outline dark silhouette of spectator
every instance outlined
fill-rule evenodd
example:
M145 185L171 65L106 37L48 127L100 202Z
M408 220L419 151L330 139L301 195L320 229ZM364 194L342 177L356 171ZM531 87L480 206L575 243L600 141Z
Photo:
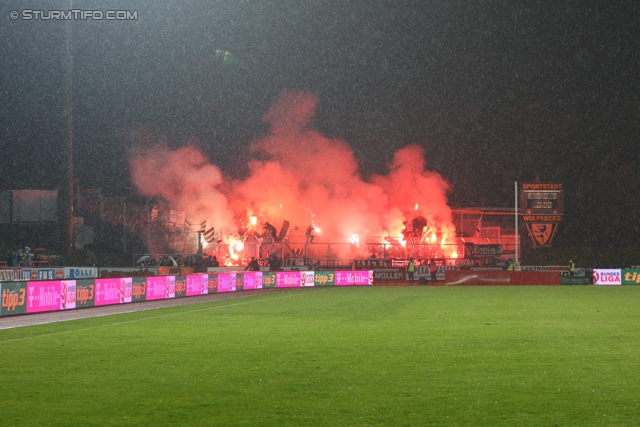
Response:
M18 249L18 250L12 252L12 261L11 265L14 266L19 266L21 262L22 254L22 249Z
M281 269L282 264L280 259L275 254L271 254L269 258L269 271L280 271Z
M251 260L245 269L246 272L246 270L255 271L260 271L260 267L257 260L256 261L255 257L252 257Z
M315 232L315 227L312 225L310 225L307 229L305 233L306 241L308 243L313 243L314 237L316 237L312 234L314 230Z
M413 232L415 237L422 237L424 229L427 225L427 222L425 218L421 216L420 216L418 217L417 217L412 220Z
M216 256L214 255L212 258L210 263L211 267L219 267L220 265L219 261L218 261Z

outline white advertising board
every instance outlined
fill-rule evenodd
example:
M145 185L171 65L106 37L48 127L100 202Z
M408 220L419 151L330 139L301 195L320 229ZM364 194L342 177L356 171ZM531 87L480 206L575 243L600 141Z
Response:
M621 285L621 269L593 269L593 285Z

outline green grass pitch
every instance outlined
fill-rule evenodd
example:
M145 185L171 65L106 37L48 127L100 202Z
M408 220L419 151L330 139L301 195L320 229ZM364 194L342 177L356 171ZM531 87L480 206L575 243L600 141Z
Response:
M306 289L0 331L0 425L38 426L53 425L79 426L244 425L250 426L347 425L575 426L640 425L640 287L549 286L541 287L374 287Z

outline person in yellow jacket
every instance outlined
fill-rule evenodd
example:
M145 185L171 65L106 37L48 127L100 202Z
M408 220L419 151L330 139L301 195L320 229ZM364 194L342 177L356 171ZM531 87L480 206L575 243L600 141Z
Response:
M407 274L408 284L413 286L414 282L415 264L413 257L412 258L411 257L407 266Z
M570 259L569 264L569 272L570 278L574 278L575 276L575 264L572 259Z

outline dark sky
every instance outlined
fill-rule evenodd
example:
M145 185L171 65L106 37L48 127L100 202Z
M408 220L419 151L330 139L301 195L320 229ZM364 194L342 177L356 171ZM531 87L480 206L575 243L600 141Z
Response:
M164 137L177 147L196 137L211 159L231 176L244 173L250 142L268 130L260 118L284 90L308 90L317 95L319 104L314 126L328 136L340 136L352 145L364 174L383 173L395 150L413 142L425 147L428 168L439 172L454 186L450 198L452 206L512 206L514 181L563 182L566 190L566 221L560 226L557 239L566 244L636 245L640 237L638 214L640 207L640 9L637 1L576 2L434 1L334 1L274 1L184 2L180 1L144 2L74 2L74 9L138 11L138 20L120 21L73 20L73 57L75 174L81 187L102 187L112 195L130 192L126 154L132 129L142 129L154 137ZM0 189L55 188L62 181L66 152L66 34L69 21L11 19L11 10L69 10L69 2L30 1L0 3ZM224 62L223 51L231 52Z

